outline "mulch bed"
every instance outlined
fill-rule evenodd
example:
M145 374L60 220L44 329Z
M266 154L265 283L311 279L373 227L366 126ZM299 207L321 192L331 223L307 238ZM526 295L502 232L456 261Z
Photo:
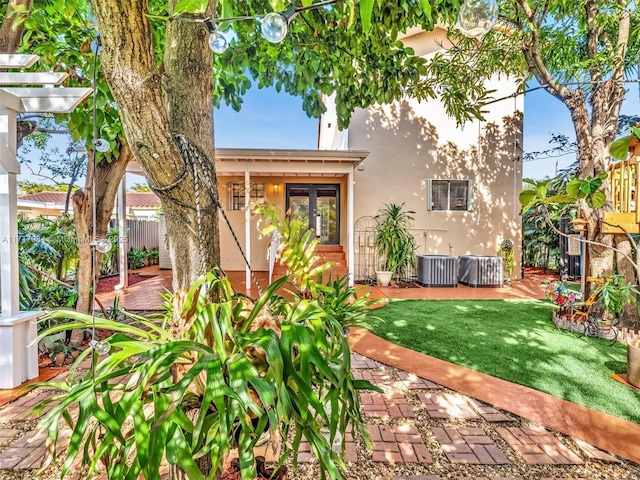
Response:
M120 278L116 274L116 276L107 277L99 279L98 285L96 289L97 293L103 293L110 292L114 291L114 287L119 283ZM147 280L153 277L148 275L143 275L136 273L128 273L128 285L131 286L142 281Z

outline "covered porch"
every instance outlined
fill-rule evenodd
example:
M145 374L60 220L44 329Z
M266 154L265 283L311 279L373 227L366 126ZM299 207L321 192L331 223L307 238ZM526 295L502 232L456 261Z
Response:
M365 151L240 149L216 149L216 167L220 198L228 224L224 217L220 217L221 267L228 272L244 272L244 286L251 284L250 270L243 259L240 248L244 251L253 271L272 272L274 266L267 260L271 239L260 235L259 217L254 213L255 205L266 202L284 211L291 208L298 214L308 218L309 223L324 244L339 246L344 250L346 269L353 282L354 262L354 172L369 154ZM119 243L121 274L119 288L127 287L126 243ZM123 181L118 199L119 219L124 220L126 185ZM164 248L165 254L168 246L161 234L160 243L161 267L170 268L169 264L162 262ZM135 162L131 162L127 169L129 173L143 174L141 167Z

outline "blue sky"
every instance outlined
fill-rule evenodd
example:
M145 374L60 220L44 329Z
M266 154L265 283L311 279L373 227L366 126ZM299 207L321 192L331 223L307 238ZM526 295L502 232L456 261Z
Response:
M215 126L216 146L220 148L239 147L313 149L317 148L318 120L308 118L302 110L300 99L283 94L279 94L273 89L251 89L245 98L242 110L238 113L229 108L223 107L215 112ZM552 133L562 133L571 138L575 137L574 131L569 112L562 103L542 89L525 94L524 152L548 150ZM542 178L546 176L554 176L556 168L561 169L571 164L576 159L574 155L524 162L524 177ZM627 84L628 94L622 108L622 113L631 114L640 114L637 83Z
M224 106L215 112L215 126L216 146L220 148L238 148L317 149L318 120L310 118L303 112L301 99L284 93L278 94L273 88L265 89L252 88L246 93L242 110L238 113ZM562 103L543 90L539 90L525 94L524 151L538 151L548 149L552 132L558 132L573 138L574 132L569 113ZM561 169L569 165L575 158L571 155L562 157L525 162L524 167L524 177L542 178L546 176L553 176L556 168ZM628 93L621 112L628 114L640 114L638 83L627 84ZM127 181L129 185L144 182L141 176L130 176ZM19 179L36 180L31 176L26 174L27 169L23 167L24 174ZM66 145L61 145L63 151Z

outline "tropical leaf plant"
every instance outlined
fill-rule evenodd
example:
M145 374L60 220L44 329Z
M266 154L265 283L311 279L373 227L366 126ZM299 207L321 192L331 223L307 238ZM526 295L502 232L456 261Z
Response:
M294 466L301 441L306 438L317 457L321 478L342 479L345 465L340 455L332 450L332 442L342 434L342 454L345 446L344 433L350 427L369 441L361 416L357 391L362 388L376 389L369 382L354 380L350 368L350 352L340 324L315 302L299 298L292 303L278 302L277 310L272 312L270 306L287 277L275 281L255 303L235 293L229 281L217 271L200 277L188 291L181 314L188 328L177 332L171 331L173 314L170 300L165 304L167 312L157 319L127 314L135 323L118 322L70 311L52 312L50 318L72 317L74 324L53 327L40 336L53 334L67 328L95 328L112 330L114 334L106 340L111 352L98 360L96 353L92 370L77 380L71 375L68 382L50 382L43 385L58 387L60 393L42 401L36 409L54 405L41 421L41 428L48 430L48 445L55 445L62 418L71 427L72 432L62 470L64 476L79 455L91 474L103 463L111 480L138 478L158 478L162 459L182 470L190 480L216 478L222 470L224 456L237 446L242 479L256 478L254 447L263 433L269 431L274 440L280 434L285 441L280 464L293 455ZM200 465L211 462L212 469L207 473ZM92 351L88 349L79 357L78 363ZM328 439L319 432L328 429Z
M382 260L380 270L392 272L394 278L403 277L408 268L415 266L415 253L417 246L415 239L410 230L413 225L415 211L403 211L404 203L400 205L394 204L386 204L375 217L377 224L374 241L378 254Z
M344 275L339 277L334 280L330 277L327 283L318 286L319 296L318 301L323 310L330 315L345 329L353 327L358 327L368 329L371 325L371 321L382 321L377 317L371 314L367 311L376 304L380 303L380 299L374 299L370 298L370 293L359 294L359 288L349 285L349 275Z
M280 244L276 253L276 259L287 267L287 274L291 277L293 284L299 287L302 298L315 298L318 294L317 288L323 273L329 270L334 264L330 261L323 261L322 257L315 253L317 247L320 243L320 239L314 236L313 231L305 220L298 217L290 211L284 215L280 214L277 208L271 205L262 205L256 210L262 217L265 226L260 230L263 235L269 235L277 232L280 237Z

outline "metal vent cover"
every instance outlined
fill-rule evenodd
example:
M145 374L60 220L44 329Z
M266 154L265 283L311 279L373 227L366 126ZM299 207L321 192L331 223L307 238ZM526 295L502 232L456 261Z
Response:
M503 261L502 257L465 255L460 257L459 262L459 271L458 282L472 287L485 286L503 286Z
M417 265L418 269L417 276L417 280L421 285L430 287L435 286L457 287L458 266L457 257L438 255L421 255L417 257Z

